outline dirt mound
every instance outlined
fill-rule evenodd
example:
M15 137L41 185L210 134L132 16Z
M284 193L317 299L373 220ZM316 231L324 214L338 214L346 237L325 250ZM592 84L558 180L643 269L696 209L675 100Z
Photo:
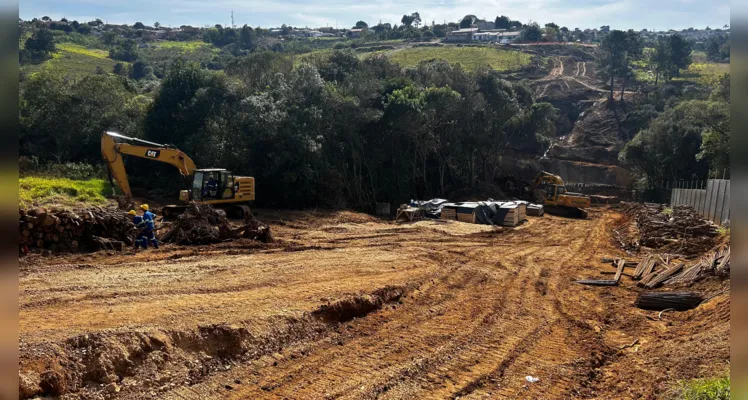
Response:
M209 205L192 203L185 212L180 215L175 222L168 226L167 231L159 239L164 242L186 245L209 244L242 237L261 241L266 243L272 241L272 236L268 225L263 224L250 215L246 217L243 225L235 229L225 215L224 211L216 209Z
M670 211L665 209L662 205L652 204L626 203L621 209L635 222L639 232L638 237L635 241L624 245L629 246L633 249L645 247L672 254L690 256L705 253L716 245L716 239L719 234L715 225L699 216L691 206L676 206Z
M347 297L329 304L322 305L316 310L312 314L327 322L346 322L356 318L361 318L379 309L385 304L397 301L406 293L406 288L401 287L387 286L376 291L371 294L367 294Z

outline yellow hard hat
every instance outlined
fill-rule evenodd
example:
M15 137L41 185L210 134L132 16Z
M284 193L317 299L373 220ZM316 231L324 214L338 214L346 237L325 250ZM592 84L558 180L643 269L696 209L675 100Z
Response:
M130 215L136 215L136 211L135 210L131 210L127 213Z
M143 204L139 207L142 209L147 211L149 208L148 204Z

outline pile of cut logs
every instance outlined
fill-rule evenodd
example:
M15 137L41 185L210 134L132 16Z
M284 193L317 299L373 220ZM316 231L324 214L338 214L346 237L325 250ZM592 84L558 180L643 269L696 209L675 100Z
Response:
M91 207L84 210L67 210L40 208L19 209L19 245L22 250L35 248L50 250L55 252L66 251L70 252L85 251L95 251L105 249L121 250L125 245L131 245L135 236L135 227L128 215L123 211L112 208Z
M650 204L628 203L623 206L623 211L635 217L639 233L639 240L637 245L655 249L664 252L689 256L699 254L707 251L715 245L715 238L718 234L717 227L709 221L703 219L689 206L674 206L671 214L665 214L663 206L656 204Z

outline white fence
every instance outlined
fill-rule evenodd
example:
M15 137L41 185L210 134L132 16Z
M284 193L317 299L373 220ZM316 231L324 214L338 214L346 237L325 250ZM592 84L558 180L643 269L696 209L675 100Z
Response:
M711 179L707 181L680 181L673 186L670 202L670 206L679 205L688 205L693 207L699 214L717 224L721 224L730 219L730 180L726 179Z

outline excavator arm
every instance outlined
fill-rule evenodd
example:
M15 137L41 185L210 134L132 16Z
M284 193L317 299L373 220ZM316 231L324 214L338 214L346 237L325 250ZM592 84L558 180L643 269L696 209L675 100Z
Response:
M182 151L171 146L163 145L125 136L112 132L102 132L101 139L101 149L102 155L107 164L110 174L110 178L114 179L124 195L132 195L130 188L123 159L124 155L133 156L163 162L175 166L186 180L190 178L196 168L194 161Z

